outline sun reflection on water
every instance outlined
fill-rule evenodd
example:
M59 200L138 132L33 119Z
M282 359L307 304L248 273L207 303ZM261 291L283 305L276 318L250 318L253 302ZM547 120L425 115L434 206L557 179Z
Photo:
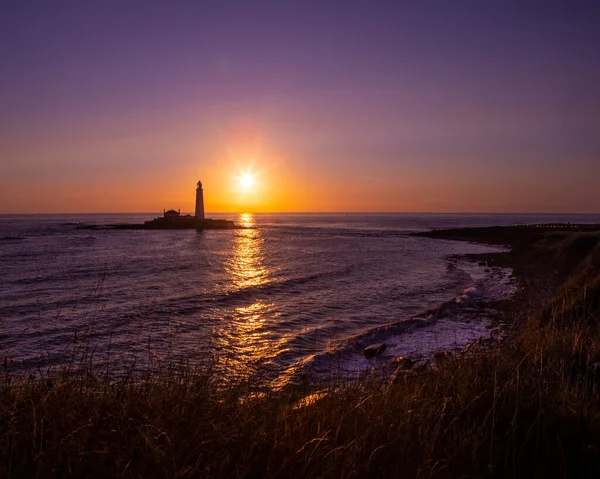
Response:
M240 214L239 222L241 226L248 228L249 227L254 227L255 223L253 215L249 213L242 213L244 214Z
M259 228L255 228L255 220L252 214L241 214L238 223L245 228L236 231L230 255L225 264L231 294L239 294L240 305L234 308L222 319L215 345L219 351L223 351L223 358L226 362L226 370L239 380L246 379L270 362L273 357L284 350L283 344L287 341L287 337L275 337L266 324L268 318L276 317L275 305L270 301L255 297L261 294L261 289L271 281L272 273L266 265L264 239Z
M236 231L236 236L234 240L232 255L227 263L227 271L230 277L233 287L237 290L260 285L268 282L268 271L264 265L264 240L259 229L254 227L256 222L251 214L241 214L239 224L245 228Z

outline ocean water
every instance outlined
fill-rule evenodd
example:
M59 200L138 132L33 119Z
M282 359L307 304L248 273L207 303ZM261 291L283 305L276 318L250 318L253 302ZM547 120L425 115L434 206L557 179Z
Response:
M78 230L77 224L137 223L154 215L114 215L0 216L0 351L13 369L48 369L70 363L83 343L89 356L115 370L133 362L143 364L182 360L192 363L210 361L224 380L282 385L300 378L324 379L333 372L354 375L400 355L429 357L434 351L459 348L479 336L489 334L487 301L508 297L517 288L508 269L491 268L461 259L456 255L499 251L496 247L408 236L409 232L439 228L551 222L600 222L599 216L344 214L302 214L214 215L234 220L249 229L229 231L170 231ZM372 342L386 342L388 350L378 359L365 359L360 352Z

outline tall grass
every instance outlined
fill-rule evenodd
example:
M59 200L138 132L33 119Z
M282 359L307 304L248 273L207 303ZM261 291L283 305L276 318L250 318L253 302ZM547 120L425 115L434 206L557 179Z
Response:
M191 370L184 367L161 370L139 382L126 378L113 382L91 373L11 380L6 375L0 389L0 474L5 477L46 477L50 476L103 477L117 475L131 477L343 477L366 476L441 477L567 477L600 475L600 329L583 321L560 325L558 316L545 325L533 321L517 340L490 352L465 356L426 374L397 376L394 381L366 380L335 389L311 402L297 403L308 390L248 397L233 389L219 389L210 370Z

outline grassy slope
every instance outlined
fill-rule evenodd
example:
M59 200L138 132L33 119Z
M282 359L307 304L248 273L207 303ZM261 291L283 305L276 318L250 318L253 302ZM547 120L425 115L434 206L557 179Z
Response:
M530 317L519 333L500 347L483 354L459 358L440 369L420 375L401 376L393 383L373 380L340 388L304 407L295 407L303 391L243 399L237 391L216 391L209 372L167 370L138 385L126 381L112 385L81 370L79 375L28 380L4 379L0 395L0 476L46 477L50 476L203 477L360 477L364 476L439 477L594 477L600 476L600 327L597 320L600 307L600 252L597 232L532 232L473 230L469 238L515 246L512 262L525 273L562 285L553 302Z

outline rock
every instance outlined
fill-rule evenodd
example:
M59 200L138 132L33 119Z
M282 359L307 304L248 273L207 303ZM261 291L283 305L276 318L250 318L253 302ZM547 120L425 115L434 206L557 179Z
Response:
M403 357L401 356L396 359L397 369L402 370L406 370L410 369L414 366L415 362L409 358Z
M364 356L367 358L372 358L380 355L386 350L387 346L384 342L380 344L375 344L367 346L364 350Z
M380 367L382 370L391 371L392 373L398 369L397 359L393 359L383 363Z
M433 354L433 358L437 367L440 367L446 364L451 358L451 356L449 352L445 351L440 351Z
M421 361L416 361L414 366L413 367L413 371L415 371L418 373L422 373L427 371L430 370L431 366L430 362L427 360L419 360Z
M494 346L498 344L498 340L493 337L488 337L490 338L484 338L481 340L481 344L487 346L487 347Z
M398 370L393 374L391 378L391 383L396 384L402 380L416 375L417 374L415 371L411 370Z

